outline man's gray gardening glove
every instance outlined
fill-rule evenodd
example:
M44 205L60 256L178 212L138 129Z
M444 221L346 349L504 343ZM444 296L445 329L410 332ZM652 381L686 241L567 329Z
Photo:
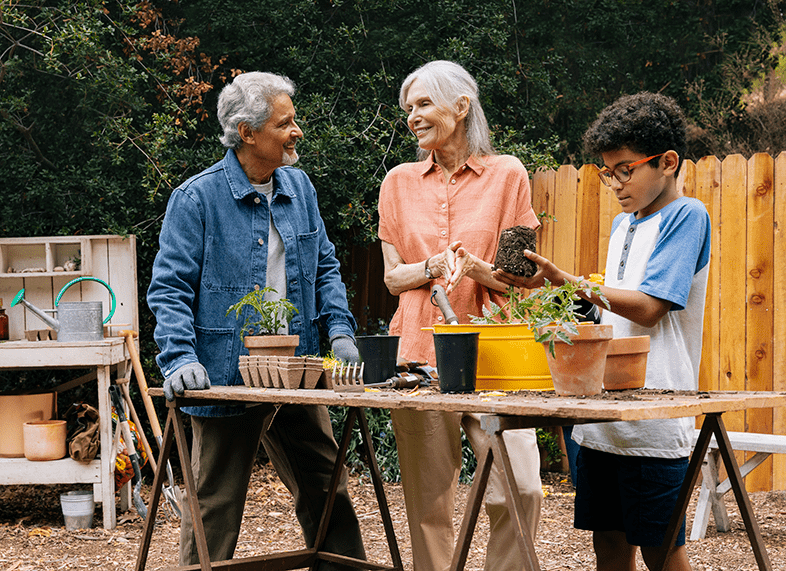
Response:
M185 390L201 390L210 388L210 381L206 370L199 362L192 362L181 367L175 370L170 376L165 379L163 387L164 395L168 401L172 401L175 394L182 396Z
M331 339L331 347L336 358L337 358L346 363L358 363L360 359L359 352L355 343L354 339L346 335L337 335Z

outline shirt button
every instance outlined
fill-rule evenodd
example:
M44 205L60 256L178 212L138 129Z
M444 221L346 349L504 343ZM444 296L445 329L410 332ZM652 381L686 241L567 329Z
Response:
M258 241L259 245L264 245L264 240L261 238L259 238Z
M635 231L635 227L630 227L629 232L633 233Z
M446 236L446 231L444 230L442 230L441 233L442 236Z
M620 262L620 267L624 267L625 263L624 262Z
M446 202L445 204L444 202L441 206L442 209L445 209L447 206Z
M438 321L442 321L443 317L442 316L438 316L437 319Z
M261 200L259 197L256 197L254 200L255 203L258 204L262 201Z
M625 244L623 249L626 250L628 249L628 245L626 244Z
M260 287L259 284L255 284L254 287L254 289L258 291L259 289L260 291Z
M452 179L451 182L451 184L456 184L456 179Z

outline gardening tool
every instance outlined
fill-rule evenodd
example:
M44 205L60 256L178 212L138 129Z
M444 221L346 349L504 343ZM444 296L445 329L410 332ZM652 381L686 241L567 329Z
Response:
M138 336L137 332L130 330L120 330L120 336L125 337L127 347L145 408L156 440L160 451L162 446L162 429L151 398L148 393L148 388L137 349L133 339ZM180 501L181 496L180 490L175 484L170 462L167 459L167 476L168 484L163 486L163 493L166 501L177 515L181 518Z
M458 324L459 321L450 304L445 291L441 285L435 284L431 289L431 295L430 300L432 304L437 306L442 312L445 318L446 324Z
M111 398L119 420L119 430L122 430L122 434L134 472L134 476L132 480L134 484L132 497L134 505L138 514L145 520L147 516L147 509L141 497L141 487L142 481L139 463L139 459L134 446L132 434L125 413L123 401L119 388L115 385L111 385L109 388Z
M363 392L364 388L363 379L364 363L347 364L345 369L345 363L337 363L333 365L332 373L332 377L333 390L337 392Z
M114 293L108 284L99 278L84 276L75 279L66 284L58 294L55 301L55 310L41 310L24 299L25 289L21 289L12 300L11 307L21 303L57 332L57 341L61 342L84 341L95 341L104 339L103 324L108 322L114 314L116 307L116 299ZM105 286L111 295L111 309L108 316L102 322L103 306L102 301L60 302L61 297L69 287L81 281L95 281ZM45 311L58 314L58 320L46 315Z
M363 386L367 388L392 388L396 389L401 388L414 388L420 386L429 386L428 380L424 383L422 376L406 373L402 373L394 377L382 382L365 385Z

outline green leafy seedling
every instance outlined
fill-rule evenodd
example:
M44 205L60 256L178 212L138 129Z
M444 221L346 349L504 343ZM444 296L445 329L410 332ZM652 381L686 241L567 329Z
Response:
M226 315L235 312L236 319L239 319L241 314L247 306L253 310L248 314L240 333L241 341L247 335L275 335L283 327L290 322L293 317L299 310L286 298L278 300L266 300L264 297L267 292L276 293L275 289L268 287L253 290L242 297L239 301L228 308Z

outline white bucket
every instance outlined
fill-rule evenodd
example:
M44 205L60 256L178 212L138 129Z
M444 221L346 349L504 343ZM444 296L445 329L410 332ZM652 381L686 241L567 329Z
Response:
M70 491L60 495L60 500L65 522L66 530L90 529L92 526L95 504L92 491Z

